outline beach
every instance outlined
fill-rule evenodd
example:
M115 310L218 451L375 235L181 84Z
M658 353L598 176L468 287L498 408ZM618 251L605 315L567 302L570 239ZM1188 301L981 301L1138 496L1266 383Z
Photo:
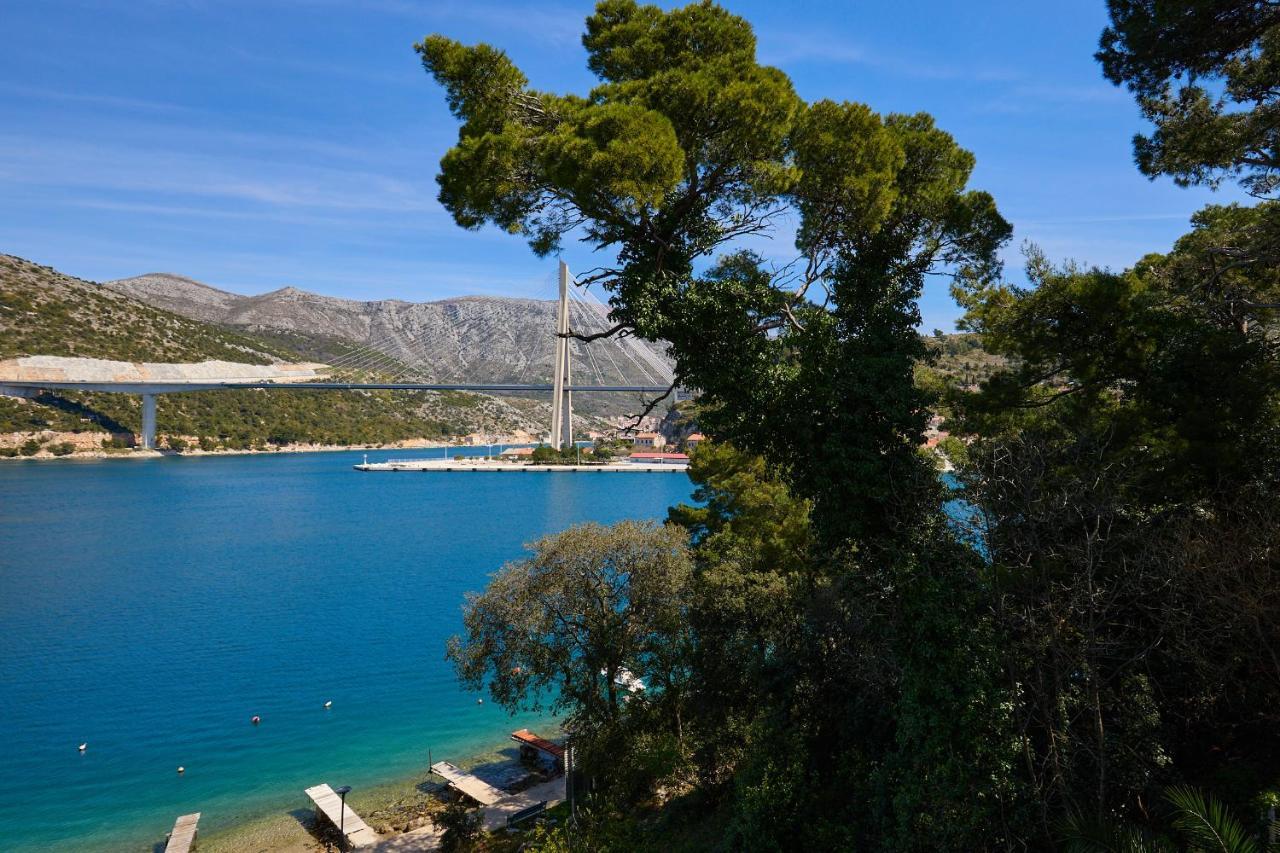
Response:
M443 788L442 779L431 774L425 765L420 772L360 790L353 789L346 803L386 840L425 826L430 814L442 808L442 802L435 794ZM299 790L299 807L290 811L269 813L247 819L230 827L199 835L201 853L310 853L327 849L314 830L313 811ZM449 760L465 770L475 771L497 782L514 774L508 769L518 767L518 751L509 739L502 743L496 742L491 750ZM544 728L541 733L552 739L561 734L555 728Z

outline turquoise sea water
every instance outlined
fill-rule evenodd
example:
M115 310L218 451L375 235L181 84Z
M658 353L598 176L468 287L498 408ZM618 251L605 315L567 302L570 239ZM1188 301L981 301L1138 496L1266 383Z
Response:
M425 767L427 758L457 758L495 745L520 721L460 690L443 658L444 639L459 629L463 592L482 588L489 573L522 553L522 544L580 521L663 517L667 505L690 498L691 484L683 474L577 474L359 473L350 469L360 452L184 459L69 461L0 465L0 833L6 850L150 850L181 813L202 811L201 830L214 830L261 814L305 807L302 788L322 781L359 787L409 775ZM433 453L368 453L370 461Z

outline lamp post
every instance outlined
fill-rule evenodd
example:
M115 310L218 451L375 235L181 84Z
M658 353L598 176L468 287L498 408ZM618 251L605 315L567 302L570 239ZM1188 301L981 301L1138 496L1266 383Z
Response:
M344 827L345 821L345 797L351 790L351 786L341 786L334 791L339 795L341 803L340 808L340 844L342 849L346 849L347 846Z

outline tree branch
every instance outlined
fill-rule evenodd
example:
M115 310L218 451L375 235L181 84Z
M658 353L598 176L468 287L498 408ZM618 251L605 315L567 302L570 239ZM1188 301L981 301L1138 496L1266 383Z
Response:
M630 430L635 428L642 422L644 418L650 415L657 405L672 395L677 385L673 382L666 391L646 404L645 408L639 414L635 416L631 424L621 429L626 430Z
M584 335L579 333L572 332L562 333L556 333L557 337L572 339L584 342L590 342L598 339L610 337L621 332L621 337L628 337L631 331L628 323L619 323L611 328L601 332Z

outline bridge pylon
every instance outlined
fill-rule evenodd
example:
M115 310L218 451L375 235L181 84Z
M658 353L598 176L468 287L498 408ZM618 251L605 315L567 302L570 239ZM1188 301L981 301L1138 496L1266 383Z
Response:
M556 336L554 358L550 444L553 448L559 450L573 445L572 403L571 352L570 340L567 336L570 331L569 300L570 274L566 262L559 260L559 293L556 320Z

